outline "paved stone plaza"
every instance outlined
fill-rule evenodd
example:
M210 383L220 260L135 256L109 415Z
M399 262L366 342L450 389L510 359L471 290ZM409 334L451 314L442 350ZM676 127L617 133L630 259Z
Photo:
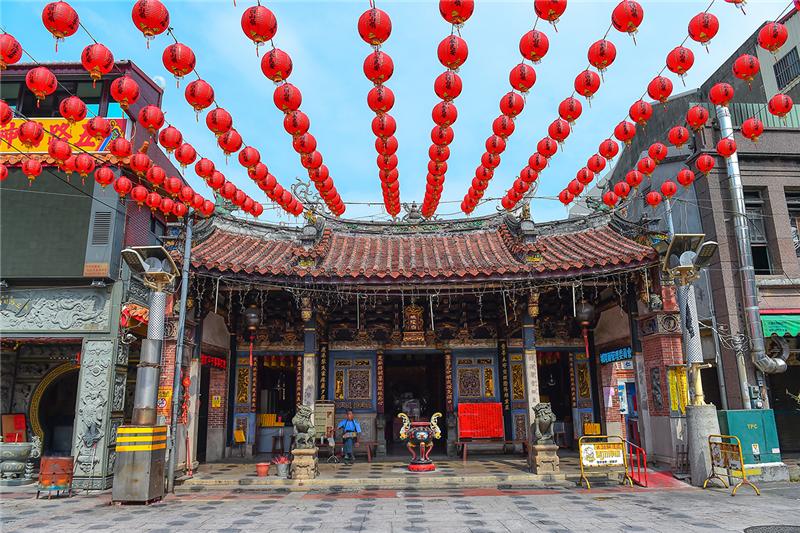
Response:
M110 504L110 492L48 501L34 499L29 489L3 493L2 506L2 532L67 531L97 530L126 532L135 531L168 532L192 531L261 532L273 531L378 532L429 532L633 531L685 532L690 531L745 531L800 532L800 484L762 486L762 497L757 497L745 487L733 499L726 490L701 490L689 487L652 489L608 487L594 489L590 492L576 489L528 489L506 490L498 488L402 491L384 490L350 492L233 490L186 492L145 508L138 506L118 507ZM758 526L785 526L762 529Z

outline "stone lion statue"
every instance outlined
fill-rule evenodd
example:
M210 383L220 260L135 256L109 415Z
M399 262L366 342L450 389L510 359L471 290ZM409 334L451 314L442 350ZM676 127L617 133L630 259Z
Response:
M533 437L533 444L554 444L553 431L554 424L556 420L554 413L552 411L550 403L539 403L534 408L535 418L534 422L531 426L531 431L530 433Z
M298 405L296 414L292 419L292 423L295 429L295 448L302 449L310 449L315 447L314 443L315 429L313 418L313 407L306 405Z

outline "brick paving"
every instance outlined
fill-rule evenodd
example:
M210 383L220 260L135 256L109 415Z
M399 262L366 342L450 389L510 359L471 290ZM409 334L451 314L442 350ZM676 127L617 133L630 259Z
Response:
M758 497L744 489L734 498L725 490L701 490L686 486L679 489L602 487L591 491L563 488L506 490L496 487L477 489L321 491L291 492L287 490L210 490L182 493L150 506L117 506L110 504L110 492L49 500L34 500L30 488L3 492L0 504L3 532L65 531L121 531L179 532L188 531L265 532L317 531L334 532L480 532L653 531L658 532L717 531L740 531L761 526L795 526L782 529L752 529L756 531L800 532L800 483L762 485L762 496Z

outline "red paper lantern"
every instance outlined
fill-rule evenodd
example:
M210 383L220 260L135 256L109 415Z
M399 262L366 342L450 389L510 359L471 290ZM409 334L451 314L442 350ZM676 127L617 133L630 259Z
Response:
M142 108L141 108L138 114L138 123L146 129L151 135L155 135L163 125L165 120L164 118L164 114L161 109L153 105L148 105Z
M687 111L686 120L689 125L693 130L698 131L706 125L709 117L709 112L704 106L693 106Z
M219 136L217 140L219 146L223 151L226 156L239 151L243 144L243 139L236 129L231 128L226 132Z
M139 206L143 205L147 197L148 193L147 189L141 185L137 185L132 188L130 193L131 199L135 201Z
M127 110L132 105L136 103L140 95L140 89L138 83L129 76L125 75L113 80L110 84L109 90L112 97L120 106L123 110Z
M391 20L387 13L379 9L373 7L362 14L359 18L357 26L359 34L366 43L375 46L379 46L389 38L391 34L392 28Z
M41 66L30 69L26 75L25 81L28 88L35 96L37 100L37 106L38 108L39 102L55 91L58 84L55 75L48 68Z
M390 114L383 114L373 118L372 123L372 132L378 137L385 138L393 136L396 131L396 121Z
M391 110L395 101L394 93L387 87L383 85L377 85L369 91L367 98L367 103L371 110L376 113L385 113Z
M113 139L109 142L108 147L109 151L116 157L119 159L123 159L129 157L132 153L132 147L130 142L122 137L118 137L115 139Z
M637 165L637 169L643 174L647 176L651 176L657 166L655 161L649 157L645 157L638 161Z
M536 30L531 30L523 35L519 43L519 49L522 56L527 59L535 63L539 63L549 50L549 41L547 37L543 32Z
M593 180L595 176L593 172L589 168L583 167L577 172L576 176L576 180L582 184L587 185Z
M515 193L514 197L518 197L519 199L530 189L530 184L521 179L516 179L513 184L512 189Z
M259 151L255 147L247 146L239 152L238 159L240 164L246 168L251 168L260 162L260 155Z
M44 8L42 14L42 21L45 27L56 39L56 53L58 50L58 42L67 37L74 35L79 27L80 21L77 12L67 3L62 1L48 3Z
M130 158L128 163L129 167L136 175L140 176L144 176L151 166L153 161L149 158L146 154L139 152L133 154Z
M743 136L749 139L753 142L757 142L759 138L764 131L764 126L761 120L752 116L742 123L741 130Z
M538 174L535 170L528 166L527 166L520 172L520 179L527 183L531 183L535 182L538 178Z
M459 75L451 70L447 70L435 78L434 86L434 90L437 96L443 100L450 101L458 97L462 91L462 81ZM394 105L394 97L392 93L391 100L391 105ZM373 91L380 88L376 86ZM377 112L371 105L370 108ZM370 95L373 93L370 90ZM368 102L369 104L369 95Z
M474 9L474 0L439 0L439 8L441 16L448 22L454 25L462 25L472 16Z
M699 171L705 175L708 175L715 165L715 161L713 157L707 154L703 154L698 157L696 163L696 167Z
M528 161L528 165L533 169L538 172L540 172L546 168L548 160L545 156L541 154L537 151L530 157Z
M448 127L439 126L435 126L431 132L431 138L433 143L439 145L448 145L453 141L454 137L454 132L452 128Z
M162 168L156 165L152 165L146 172L145 176L148 182L155 186L159 186L163 184L167 178L166 171Z
M201 215L205 217L211 216L214 212L215 208L215 204L209 200L204 200L202 208L200 210Z
M184 204L179 202L175 202L172 208L172 214L181 219L188 213L188 207Z
M43 168L41 163L38 159L34 158L28 158L23 161L21 165L21 169L23 173L29 180L29 186L41 173Z
M685 187L689 187L693 183L695 179L695 174L689 169L683 169L677 173L677 180L681 185Z
M248 168L248 176L254 181L258 183L266 179L269 174L268 167L263 163L259 161L253 165ZM241 154L244 153L244 149L240 154L240 160L241 158Z
M101 141L107 138L111 135L111 125L109 121L103 117L95 116L88 121L85 127L86 133L91 137L99 141Z
M210 111L206 116L206 124L210 131L218 137L231 130L233 123L233 119L229 112L222 108L218 107Z
M61 101L59 105L59 113L71 124L84 120L87 114L87 108L84 102L78 96L69 96Z
M668 147L660 142L656 142L651 145L648 149L648 154L657 164L663 161L667 157L668 153Z
M653 99L663 103L667 101L673 90L673 85L671 80L663 76L656 76L648 85L647 91L649 96Z
M743 7L746 2L746 0L725 0L726 3L733 4L738 8L736 9L741 9L744 13L744 9ZM795 0L796 5L800 0Z
M668 135L668 139L671 144L676 147L680 147L684 145L688 142L689 138L689 131L685 127L681 126L674 126L669 130Z
M492 128L494 134L504 138L506 138L513 134L515 127L514 121L512 117L505 115L501 115L493 121Z
M668 199L672 198L677 192L677 186L673 181L667 180L661 185L660 189L662 195Z
M556 141L549 137L545 137L537 143L537 152L543 156L548 159L553 156L556 152L558 146Z
M0 71L6 69L8 65L16 64L21 59L22 53L22 48L18 41L10 34L4 33L0 35Z
M277 20L274 14L267 8L260 5L249 7L244 12L241 19L241 27L246 37L254 42L256 46L256 51L258 55L258 47L263 43L270 41L274 37L277 32Z
M9 105L4 100L0 100L0 127L3 127L9 124L13 119L13 112Z
M237 189L233 196L232 203L238 207L243 207L244 204L247 198L246 194L242 191Z
M194 70L196 63L196 58L194 53L190 47L181 43L175 43L166 47L162 55L162 61L166 69L173 74L179 83L180 79Z
M588 100L590 100L600 88L601 81L599 75L593 71L589 70L586 70L582 72L575 78L574 87L577 93L583 96Z
M549 125L548 130L548 135L560 143L564 142L571 132L569 124L566 120L560 118L555 120Z
M133 185L131 181L125 176L120 176L113 182L113 187L120 197L122 198L132 191Z
M663 200L662 196L659 192L655 191L650 191L646 196L646 201L651 207L655 207L659 205Z
M565 189L566 190L562 190L558 197L559 199L565 206L570 204L574 199L574 195L569 191Z
M599 144L598 152L607 160L610 161L617 155L619 151L619 144L612 139L606 139Z
M732 156L737 150L737 146L733 138L728 137L720 140L717 144L717 153L724 158L728 158Z
M627 145L629 145L636 134L636 128L634 124L630 122L626 121L622 121L615 127L614 131L614 135L619 141L623 142Z
M173 198L179 195L183 186L181 179L174 176L164 179L164 188Z
M250 211L250 212L253 216L257 218L263 213L264 209L262 205L262 204L255 202L254 203Z
M293 85L289 83L283 83L276 88L273 95L273 99L277 108L285 113L298 110L302 102L302 96L299 90Z
M255 203L249 196L246 196L241 206L242 210L248 213L250 213Z
M33 120L27 120L20 125L18 129L18 139L23 146L29 150L39 146L44 137L44 129L42 124Z
M768 22L760 29L757 40L760 47L774 54L788 41L788 30L783 24L776 22Z
M619 201L619 197L612 191L608 191L602 195L603 200L604 204L608 206L609 208L613 208Z
M193 163L196 159L197 155L196 151L193 146L187 143L182 143L175 151L175 157L182 167L184 168Z
M195 170L196 174L202 178L207 179L212 175L215 170L215 166L213 162L206 158L200 158L195 165Z
M48 144L48 155L59 163L63 163L65 161L72 155L72 151L70 145L64 141L53 137Z
M631 170L626 174L625 179L626 183L633 189L637 189L644 179L644 175L637 170Z
M506 147L506 141L501 137L496 135L492 135L487 139L485 143L486 151L493 154L500 154L505 151Z
M623 199L627 197L631 190L631 188L626 181L622 181L614 184L614 191L617 196Z
M197 193L193 193L192 199L191 202L191 207L196 210L200 210L202 207L205 200L201 195Z
M601 39L592 44L588 50L588 57L589 63L602 73L614 62L617 53L615 45L612 42L605 39Z
M793 100L787 94L777 94L771 98L768 103L768 110L772 115L783 118L793 109Z
M143 34L147 41L147 45L149 48L149 42L156 36L166 31L169 26L169 13L166 7L158 0L138 0L134 5L132 11L132 19L135 25Z
M76 156L75 161L75 171L83 178L84 178L95 169L95 161L93 157L85 153L81 153Z
M261 59L261 67L262 71L266 77L276 83L286 80L291 75L293 68L293 64L289 55L281 49L273 48Z
M182 144L183 138L181 132L176 128L170 125L160 131L158 138L160 144L168 153L172 153L176 149Z
M375 147L377 152L382 155L386 156L394 154L397 150L399 146L396 137L392 136L385 138L377 138L375 142Z
M555 24L563 14L567 7L567 0L534 0L534 9L538 17Z
M678 46L671 51L667 56L666 61L666 65L669 70L683 78L694 64L694 55L690 48L682 46Z
M582 104L576 98L568 97L559 104L558 111L560 117L564 120L571 124L575 122L582 114Z
M737 58L734 62L732 69L734 76L747 82L750 87L752 81L758 73L760 69L760 62L754 55L744 54Z
M381 84L389 80L393 74L394 68L393 62L390 56L386 53L380 50L376 50L367 56L363 64L363 70L366 77L375 84Z
M719 22L716 16L709 12L702 12L692 18L688 25L688 32L691 39L706 46L709 41L716 35L719 29Z
M501 98L499 106L502 114L513 118L520 114L524 108L525 102L522 96L515 92L511 91Z
M237 189L233 183L226 181L222 187L218 191L221 196L227 200L232 200L238 189Z
M611 19L613 27L618 31L634 35L643 21L644 15L643 9L639 3L632 0L623 0L616 6L612 12Z
M322 155L317 151L315 151L309 154L305 154L301 156L301 164L304 168L308 169L312 169L317 168L321 166L323 161Z
M377 165L380 169L385 170L391 170L396 168L398 164L398 156L394 155L388 156L377 155Z
M308 131L310 127L310 122L306 114L300 111L295 111L287 114L284 118L284 129L291 135L299 135Z
M454 123L457 119L458 114L456 106L452 102L442 101L435 105L432 111L432 117L434 122L441 127L447 127ZM394 135L394 130L393 130L390 135ZM376 122L373 119L373 124ZM372 131L375 131L374 126Z
M524 63L520 63L512 68L509 75L509 81L512 87L512 88L524 93L528 92L534 85L536 81L536 73L533 67Z
M501 199L501 204L503 208L507 210L511 210L515 206L515 202L508 196L506 196Z
M89 74L94 84L97 80L101 79L102 75L107 74L111 71L114 66L114 56L106 46L96 43L85 47L81 55L81 62L84 68Z
M593 173L598 174L605 169L606 165L606 159L599 154L593 154L587 161L587 168L593 172Z
M437 53L440 63L448 69L458 69L467 60L468 54L468 49L466 41L455 34L451 34L443 39L438 46Z
M498 167L501 161L501 157L499 155L486 152L484 152L481 157L481 164L485 167L493 170Z
M101 185L102 189L114 182L115 176L113 171L107 166L103 166L95 170L94 174L94 178L97 183Z
M159 203L158 207L164 215L171 215L175 203L172 199L168 198L162 198L160 203Z
M214 190L218 190L224 186L226 182L224 175L220 171L214 170L209 177L205 180L208 186Z
M185 91L185 98L187 101L198 114L210 106L214 102L215 94L212 85L201 79L196 79L187 84Z
M329 170L326 165L322 164L319 168L309 170L309 176L311 180L317 183L323 181L329 177Z
M717 83L709 90L709 100L714 104L718 106L727 107L728 103L734 98L734 89L729 83Z
M630 118L636 123L644 127L652 116L653 112L653 109L651 105L643 100L638 100L630 107L629 114Z

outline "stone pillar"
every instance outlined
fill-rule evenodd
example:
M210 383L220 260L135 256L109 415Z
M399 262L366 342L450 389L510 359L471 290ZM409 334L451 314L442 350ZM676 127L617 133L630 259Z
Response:
M528 298L528 304L527 311L523 317L523 348L525 372L525 378L527 393L527 404L528 424L530 425L535 419L534 407L540 402L537 362L537 357L534 322L539 313L539 304L538 306L539 294L533 291Z
M304 339L304 349L302 367L302 403L305 405L313 405L318 398L318 392L317 387L318 383L317 370L318 365L316 323L316 313L309 298L302 298L301 305L301 316L303 321Z

